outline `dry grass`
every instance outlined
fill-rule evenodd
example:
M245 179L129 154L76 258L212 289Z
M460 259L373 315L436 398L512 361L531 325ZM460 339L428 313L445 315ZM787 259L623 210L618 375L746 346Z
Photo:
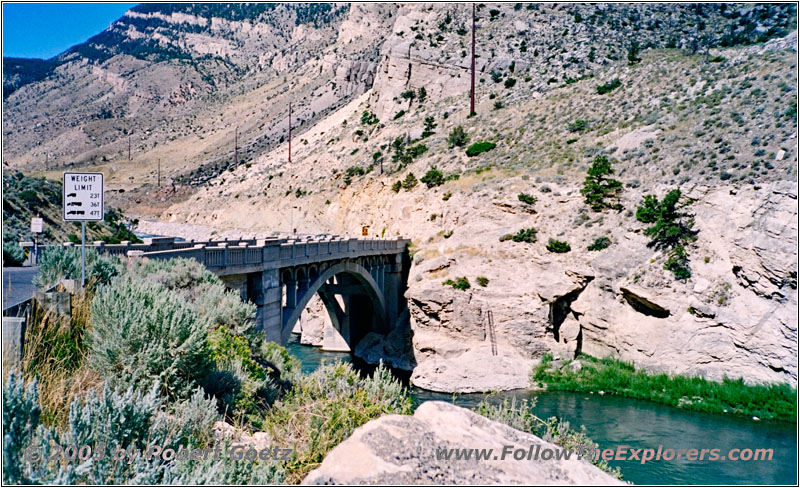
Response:
M38 306L33 313L33 319L26 331L26 341L21 366L26 382L36 378L39 385L40 402L42 407L42 419L45 424L63 427L66 423L70 404L75 397L100 386L102 382L100 375L86 366L86 350L83 337L90 324L90 308L91 298L85 294L72 295L72 316L68 317Z

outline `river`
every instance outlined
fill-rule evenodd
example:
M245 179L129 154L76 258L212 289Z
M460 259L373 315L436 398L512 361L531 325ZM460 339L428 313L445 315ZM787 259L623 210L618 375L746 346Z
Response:
M745 418L688 411L654 403L607 395L595 395L561 392L534 392L519 390L490 396L482 394L464 394L455 397L455 404L467 408L473 407L486 398L493 402L502 402L504 398L518 397L536 399L533 413L542 418L555 416L568 421L574 429L584 425L587 433L602 449L624 445L634 449L656 449L660 446L675 449L720 449L723 456L731 449L773 449L773 460L755 461L676 461L649 461L643 464L637 461L609 462L613 466L620 467L624 479L635 484L697 484L701 485L730 484L754 485L763 484L797 485L797 425L790 423L755 421ZM351 361L349 353L324 353L317 348L302 345L294 337L286 348L301 361L303 372L312 372L324 361ZM432 392L413 387L410 392L416 397L415 405L430 400L453 401L453 395Z

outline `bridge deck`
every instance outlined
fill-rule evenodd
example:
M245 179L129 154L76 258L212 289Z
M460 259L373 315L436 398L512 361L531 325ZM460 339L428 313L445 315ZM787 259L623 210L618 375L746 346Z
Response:
M338 238L334 237L322 239L249 239L206 241L177 241L173 238L147 238L143 244L133 244L126 242L119 244L106 244L100 240L86 246L102 254L126 256L138 256L162 259L181 257L195 259L218 274L243 273L356 257L396 254L404 252L410 240L401 238L395 239L376 239ZM20 242L21 246L32 251L32 242ZM63 246L74 246L71 242Z

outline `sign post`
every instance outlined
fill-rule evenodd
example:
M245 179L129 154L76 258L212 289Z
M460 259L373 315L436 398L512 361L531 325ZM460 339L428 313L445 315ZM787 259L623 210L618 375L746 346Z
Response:
M65 221L81 221L81 287L85 286L85 230L87 221L102 221L104 217L104 173L85 173L63 172L63 217Z
M34 266L38 264L38 234L43 232L43 219L39 217L33 217L31 220L31 231L34 237L34 247L33 264Z

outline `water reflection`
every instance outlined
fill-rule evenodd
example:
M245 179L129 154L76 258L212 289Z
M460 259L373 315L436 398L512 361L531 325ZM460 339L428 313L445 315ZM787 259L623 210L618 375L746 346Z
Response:
M659 445L674 449L706 449L719 448L724 456L731 449L773 449L772 461L688 461L684 459L668 461L650 461L644 464L636 461L610 462L613 466L619 466L626 481L636 484L797 484L797 440L795 423L758 422L743 418L686 411L653 403L617 397L560 392L540 393L524 391L513 391L489 396L481 394L458 395L455 399L455 404L471 409L486 397L492 402L502 402L504 398L521 397L536 398L534 413L541 417L556 416L571 423L572 428L586 427L587 434L602 448L615 448L623 444L635 449L657 449ZM351 361L348 353L324 353L317 348L300 345L295 339L288 347L289 351L300 359L305 373L316 369L322 361ZM412 387L416 405L428 400L453 401L453 395L431 392Z

